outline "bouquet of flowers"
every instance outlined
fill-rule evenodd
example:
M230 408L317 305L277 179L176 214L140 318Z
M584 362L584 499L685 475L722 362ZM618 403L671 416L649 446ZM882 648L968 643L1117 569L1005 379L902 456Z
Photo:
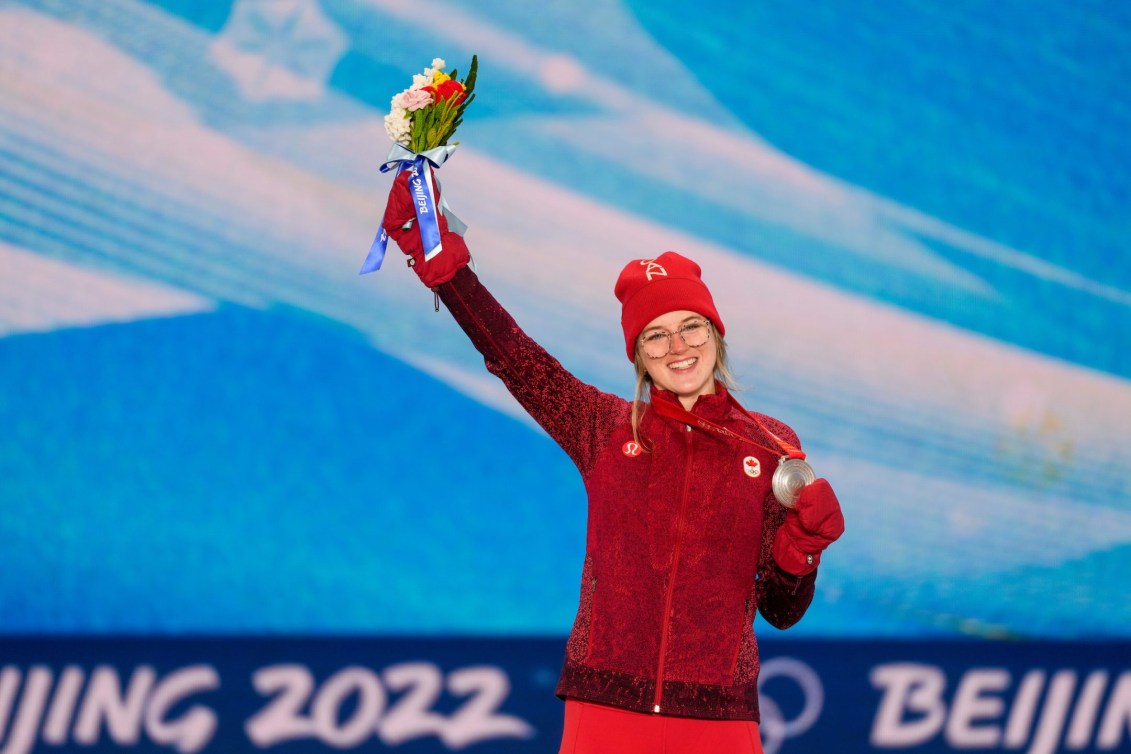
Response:
M409 171L413 193L417 198L417 225L429 260L442 251L439 228L436 213L443 212L452 231L462 234L467 227L455 217L442 199L438 208L434 206L433 170L440 167L454 151L458 142L448 143L462 121L463 114L473 100L478 66L477 56L473 55L467 76L461 82L456 69L446 74L444 60L436 57L429 68L414 76L412 85L392 98L390 113L384 117L384 126L394 145L381 169L383 173L396 168L397 172ZM364 274L381 268L389 236L381 227L359 272Z
M445 146L462 121L463 113L473 100L478 65L477 56L473 55L467 77L462 82L458 78L458 71L454 69L448 74L444 72L445 61L439 58L433 59L431 67L414 76L412 86L392 98L391 111L384 119L385 129L392 140L415 153L421 153L440 146Z

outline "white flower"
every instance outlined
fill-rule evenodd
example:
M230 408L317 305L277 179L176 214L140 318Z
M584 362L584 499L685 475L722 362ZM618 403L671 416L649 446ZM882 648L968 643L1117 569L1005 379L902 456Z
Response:
M429 71L427 75L417 74L413 76L413 80L412 89L419 89L432 84L432 76Z
M440 58L434 58L431 64L432 69L441 70L445 68L446 64L444 60Z
M409 145L411 136L411 123L403 109L395 109L384 117L384 124L386 132L393 141L406 147Z

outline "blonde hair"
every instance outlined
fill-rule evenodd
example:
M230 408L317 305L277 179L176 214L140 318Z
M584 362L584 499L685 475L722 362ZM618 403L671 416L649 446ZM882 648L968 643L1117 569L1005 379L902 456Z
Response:
M646 388L650 388L652 381L647 371L644 359L637 347L634 356L634 363L636 378L631 414L631 425L635 442L646 452L651 452L651 444L642 440L639 434L640 423L648 403L645 399ZM711 337L716 345L716 360L713 376L729 390L733 391L738 389L737 384L728 366L725 340L719 333L713 322L708 321Z

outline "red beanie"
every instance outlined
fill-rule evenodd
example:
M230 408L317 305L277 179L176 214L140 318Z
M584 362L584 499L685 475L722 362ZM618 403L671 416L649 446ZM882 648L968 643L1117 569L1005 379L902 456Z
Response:
M707 317L722 336L725 330L710 293L702 280L700 266L676 252L668 251L653 259L633 260L625 266L617 280L614 291L622 306L622 320L628 358L634 362L637 337L650 322L660 316L673 311L688 310Z

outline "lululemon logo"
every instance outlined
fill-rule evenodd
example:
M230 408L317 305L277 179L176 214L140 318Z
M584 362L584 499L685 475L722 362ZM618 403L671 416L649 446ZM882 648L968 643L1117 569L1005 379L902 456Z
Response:
M652 280L654 276L669 276L665 268L653 259L640 260L640 264L646 267L645 273L648 281Z
M628 457L633 458L642 454L642 447L636 441L627 441L622 447L622 452Z
M761 473L760 460L753 456L748 456L743 459L743 469L747 476L754 478L759 477Z

